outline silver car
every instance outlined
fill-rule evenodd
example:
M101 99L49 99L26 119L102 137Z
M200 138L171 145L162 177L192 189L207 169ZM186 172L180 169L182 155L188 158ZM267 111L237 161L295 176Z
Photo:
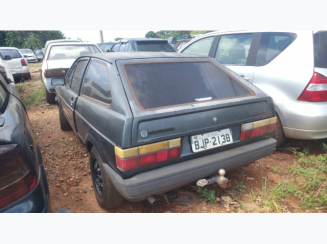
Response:
M23 55L27 62L38 62L38 59L35 54L31 49L19 49L20 53L23 54Z
M274 137L278 140L277 147L282 144L285 137L289 138L310 140L327 138L327 31L236 31L222 32L216 31L201 36L193 40L178 52L185 53L190 53L207 55L217 60L272 97L278 117L278 121Z
M0 47L0 52L9 66L10 68L15 81L27 80L31 79L31 76L27 62L23 56L19 51L17 48L7 47Z

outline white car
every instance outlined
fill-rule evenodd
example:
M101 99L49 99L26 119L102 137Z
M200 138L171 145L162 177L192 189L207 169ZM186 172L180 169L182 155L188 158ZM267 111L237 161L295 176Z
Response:
M0 47L0 53L9 66L13 77L15 82L16 81L27 80L31 79L31 76L27 62L23 56L17 48L9 47Z
M4 74L3 74L5 78L9 79L12 82L14 82L14 78L13 76L10 68L6 61L4 60L1 54L0 55L0 68L1 66L4 70Z
M202 35L190 42L178 52L207 55L215 59L260 89L273 98L278 119L274 137L277 141L277 146L281 145L285 137L288 138L310 140L323 139L327 138L327 31L284 31L217 31Z
M69 43L65 42L60 42L49 44L46 48L46 50L42 65L42 69L41 76L46 88L46 101L50 104L55 104L55 88L57 84L52 82L52 78L65 77L66 73L71 66L78 57L89 54L94 53L102 53L102 51L96 44L92 44L79 42L73 42Z
M34 52L30 49L19 49L20 53L24 55L24 57L26 60L26 61L30 63L31 62L38 62L38 60Z

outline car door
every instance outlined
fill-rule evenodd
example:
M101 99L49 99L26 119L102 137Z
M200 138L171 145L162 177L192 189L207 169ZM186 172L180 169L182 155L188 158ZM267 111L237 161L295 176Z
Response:
M76 102L79 95L80 90L80 86L83 79L85 70L89 60L89 58L82 58L75 62L75 63L71 72L68 77L66 82L66 86L64 87L64 91L62 94L63 103L62 104L62 108L67 119L72 128L76 131L74 116L74 111Z
M216 46L210 56L214 58L219 62L223 64L242 77L253 84L255 63L261 34L259 33L238 33L236 34L224 34L219 36L219 40L215 43Z

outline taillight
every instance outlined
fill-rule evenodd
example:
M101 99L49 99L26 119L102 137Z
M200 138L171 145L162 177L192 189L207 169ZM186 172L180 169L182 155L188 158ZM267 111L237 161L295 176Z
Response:
M37 182L34 172L30 168L29 160L26 156L23 150L18 146L14 144L8 145L0 145L0 209L14 202L28 194L35 186Z
M65 77L66 73L66 70L64 69L48 69L50 70L45 70L44 73L44 77L47 78L63 77Z
M314 73L314 74L311 80L305 89L299 97L298 99L299 101L314 102L323 102L327 101L327 77L324 76L318 73Z
M241 141L253 138L264 135L270 133L272 133L275 129L277 118L278 117L274 117L268 119L257 121L245 124L242 124L241 129L241 134L240 139Z
M25 59L21 59L21 62L22 66L27 66L27 63Z
M137 147L126 149L122 149L116 146L115 148L116 162L117 166L120 170L125 171L135 168L157 163L171 159L179 158L181 153L181 138L155 143Z

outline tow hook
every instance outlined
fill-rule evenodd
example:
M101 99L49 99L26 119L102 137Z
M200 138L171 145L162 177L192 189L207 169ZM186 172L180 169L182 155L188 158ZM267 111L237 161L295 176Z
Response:
M207 180L208 179L201 179L197 181L197 186L202 187L215 183L216 183L222 188L227 188L227 184L228 180L225 176L224 178L226 172L225 171L224 169L220 169L218 172L219 175L217 175L213 177L212 178Z

